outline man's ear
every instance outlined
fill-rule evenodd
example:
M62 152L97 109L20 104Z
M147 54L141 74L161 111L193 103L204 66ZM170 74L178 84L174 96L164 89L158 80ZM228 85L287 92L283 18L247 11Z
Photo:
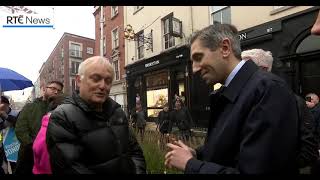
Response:
M81 81L81 76L80 75L76 75L76 80L75 78L76 82L76 86L80 87L81 82L82 80Z
M223 58L225 58L229 56L232 51L231 44L231 43L230 39L226 38L222 40L221 45L221 50Z

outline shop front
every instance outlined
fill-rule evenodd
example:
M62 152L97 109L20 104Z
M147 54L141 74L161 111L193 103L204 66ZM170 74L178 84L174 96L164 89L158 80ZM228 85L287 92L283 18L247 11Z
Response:
M243 50L258 48L264 49L272 52L274 59L272 72L283 78L293 90L296 93L303 96L310 92L314 92L320 95L320 37L312 35L310 33L311 28L316 18L320 7L314 7L309 9L254 27L241 31L239 36L241 41L241 45Z
M204 108L208 106L208 102L203 102L208 100L208 92L207 87L204 82L199 82L199 79L192 76L191 64L189 50L188 46L184 46L164 52L158 55L126 66L127 94L129 114L133 112L137 104L140 103L145 110L149 121L156 121L159 113L165 104L169 105L170 110L172 110L174 105L174 99L175 95L179 96L183 99L186 106L190 111L197 126L201 126L201 122L208 119L208 109ZM204 95L202 91L206 91ZM194 94L199 92L199 95ZM205 116L206 117L200 118L199 117Z
M185 92L189 79L186 75L188 70L187 66L189 57L188 48L184 46L161 54L148 59L139 61L133 64L126 66L126 72L128 88L127 90L128 94L128 110L132 113L139 100L143 108L146 112L149 121L155 121L158 116L158 114L162 109L165 104L168 104L170 108L172 108L174 97L174 95L185 96L189 93ZM188 98L184 97L186 101L185 103L188 104Z

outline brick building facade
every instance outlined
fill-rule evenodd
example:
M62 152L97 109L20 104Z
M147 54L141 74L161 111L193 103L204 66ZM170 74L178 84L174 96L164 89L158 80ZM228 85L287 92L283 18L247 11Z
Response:
M40 74L40 86L42 87L48 82L53 80L57 80L63 82L64 86L63 92L66 94L70 94L76 89L75 76L78 72L78 68L80 63L84 60L94 55L95 40L89 38L76 35L68 33L64 33L46 61L42 66L39 72Z
M104 23L103 28L103 56L107 58L113 66L115 71L115 76L110 94L110 97L117 102L126 110L127 102L126 92L125 73L125 47L124 42L125 44L124 33L124 25L123 6L103 6L103 19ZM100 39L101 35L100 20L100 6L95 6L95 11L93 14L95 17L95 36L96 40L95 49L95 55L100 55Z

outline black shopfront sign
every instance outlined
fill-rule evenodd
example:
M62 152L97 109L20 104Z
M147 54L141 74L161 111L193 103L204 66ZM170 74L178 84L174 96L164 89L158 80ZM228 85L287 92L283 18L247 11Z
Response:
M248 30L240 31L239 36L240 41L241 43L246 41L249 40L261 37L265 37L267 35L271 34L275 32L283 30L282 29L282 22L280 21L274 21L276 22L268 23L252 28L251 28Z

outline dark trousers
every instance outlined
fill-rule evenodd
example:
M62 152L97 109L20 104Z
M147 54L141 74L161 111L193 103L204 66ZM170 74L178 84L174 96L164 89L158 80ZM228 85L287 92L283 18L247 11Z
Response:
M14 174L32 174L32 171L34 163L33 155L32 144L28 145L21 145L19 150L18 157L18 158L15 169Z

